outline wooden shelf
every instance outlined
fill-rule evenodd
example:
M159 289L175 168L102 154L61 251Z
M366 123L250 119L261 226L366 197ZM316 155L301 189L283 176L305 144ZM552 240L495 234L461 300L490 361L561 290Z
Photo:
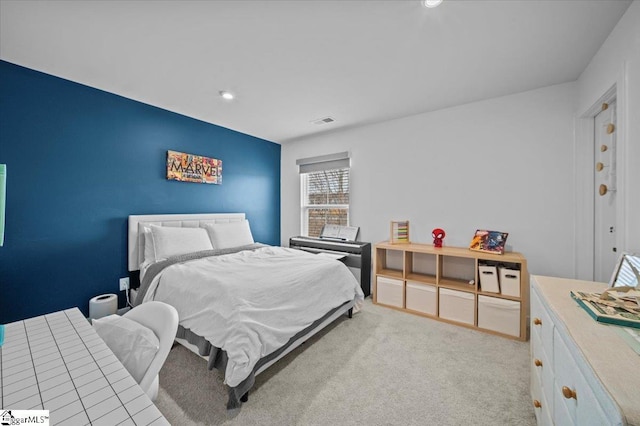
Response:
M414 273L408 273L406 276L406 280L409 281L414 281L429 284L436 284L436 277L437 276L433 275Z
M506 295L499 293L490 292L486 292L479 290L476 294L490 297L494 297L507 300L517 301L521 301L522 299L521 297L517 297Z
M376 273L376 275L384 276L392 278L402 279L403 277L403 271L399 270L387 269L383 269Z
M453 279L443 278L437 283L439 287L462 291L475 293L476 289L474 284L469 284L468 281Z
M474 251L461 247L448 247L436 248L432 245L412 243L402 244L392 244L388 242L382 242L375 245L374 271L376 271L373 302L394 309L518 340L527 340L526 320L528 312L528 300L529 278L526 259L519 253L509 252L500 255ZM483 291L479 286L478 265L502 266L519 271L520 277L519 287L520 297L497 293ZM499 308L500 304L518 308L519 318L515 318L508 330L500 329L506 321L498 320L494 310ZM391 295L392 300L378 300L378 276L387 280L382 284L387 286L382 294ZM407 291L407 282L415 282L426 286L414 286ZM457 316L458 303L464 315L462 319ZM517 286L518 282L508 281L513 285ZM480 296L490 297L495 299L486 299ZM441 290L446 290L441 296Z

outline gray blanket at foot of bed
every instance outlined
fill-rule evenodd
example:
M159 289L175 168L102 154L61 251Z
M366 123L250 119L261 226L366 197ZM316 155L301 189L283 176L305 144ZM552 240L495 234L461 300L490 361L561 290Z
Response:
M227 409L239 408L242 404L241 399L253 386L255 382L255 374L267 363L277 358L298 340L316 328L332 315L351 301L346 301L345 303L333 309L304 329L294 335L285 345L268 355L262 358L258 361L250 375L237 386L233 387L228 387L228 393L229 397L227 405ZM201 356L209 356L208 365L208 370L216 369L224 374L227 363L227 355L225 351L212 345L206 339L179 325L176 337L183 339L196 346Z

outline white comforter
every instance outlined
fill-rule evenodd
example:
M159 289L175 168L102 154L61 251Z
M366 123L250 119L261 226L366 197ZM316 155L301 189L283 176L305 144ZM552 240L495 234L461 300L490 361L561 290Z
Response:
M292 249L279 247L265 247L256 250L203 258L172 265L162 271L153 281L143 301L158 300L173 305L178 311L181 325L205 338L215 346L227 351L228 361L225 374L225 383L232 387L236 386L250 374L258 360L287 343L292 336L346 301L356 299L355 311L360 308L364 297L358 282L344 264L333 259Z

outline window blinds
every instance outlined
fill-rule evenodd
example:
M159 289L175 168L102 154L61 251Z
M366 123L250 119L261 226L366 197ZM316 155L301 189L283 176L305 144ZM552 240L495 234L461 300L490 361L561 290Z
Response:
M319 156L299 159L295 162L299 167L299 174L336 169L349 168L350 166L350 157L349 152L342 152L338 153Z

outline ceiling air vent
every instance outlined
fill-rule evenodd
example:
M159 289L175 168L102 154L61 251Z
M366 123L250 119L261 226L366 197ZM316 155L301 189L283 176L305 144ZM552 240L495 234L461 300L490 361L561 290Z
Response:
M324 124L331 123L335 121L333 118L329 117L327 117L323 118L310 121L315 124Z

